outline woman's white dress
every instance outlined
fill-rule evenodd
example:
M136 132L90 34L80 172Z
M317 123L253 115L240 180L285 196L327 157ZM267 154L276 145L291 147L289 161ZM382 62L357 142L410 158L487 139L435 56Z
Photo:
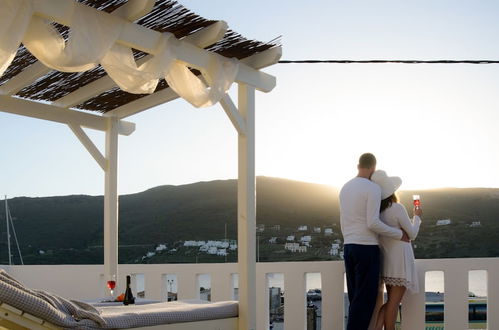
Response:
M401 241L382 236L380 236L380 246L382 254L382 278L386 285L405 286L413 293L419 292L418 278L415 267L414 255L411 243ZM384 210L380 215L381 220L388 225L394 227L403 229L408 235L411 241L415 239L418 233L421 222L420 216L416 216L411 220L408 215L407 211L403 205L399 203L393 203L390 207Z

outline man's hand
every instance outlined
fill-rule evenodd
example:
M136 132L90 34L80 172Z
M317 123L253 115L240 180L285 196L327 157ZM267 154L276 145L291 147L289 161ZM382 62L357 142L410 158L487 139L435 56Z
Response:
M422 207L414 207L413 211L414 213L414 215L416 215L420 217L422 216L423 212L421 208Z
M401 239L399 240L406 242L410 242L410 240L408 234L404 231L406 230L401 229L403 233L403 235Z

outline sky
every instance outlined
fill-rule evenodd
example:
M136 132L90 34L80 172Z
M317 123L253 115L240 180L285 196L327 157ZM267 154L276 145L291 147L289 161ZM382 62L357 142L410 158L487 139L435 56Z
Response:
M263 70L277 77L277 85L271 93L256 92L256 174L331 185L338 187L355 175L358 156L365 152L372 152L378 157L378 167L403 179L402 189L423 189L445 187L499 187L499 129L499 65L434 64L430 65L384 64L277 64ZM443 0L393 1L319 0L306 2L290 0L281 1L179 0L182 5L207 18L227 21L230 28L249 38L266 41L282 35L283 59L297 60L304 59L499 59L498 1L451 1ZM134 134L119 137L119 194L135 193L162 185L237 178L237 134L220 105L196 110L184 100L176 100L128 118L137 125ZM0 194L9 196L47 196L77 194L102 195L104 190L104 173L67 126L0 112L0 139L3 143L0 159ZM104 133L87 129L90 138L103 150Z

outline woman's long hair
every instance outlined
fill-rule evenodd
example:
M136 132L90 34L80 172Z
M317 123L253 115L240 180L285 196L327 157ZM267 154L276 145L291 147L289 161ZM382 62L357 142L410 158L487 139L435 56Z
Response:
M384 211L385 209L389 208L392 204L393 203L397 203L398 201L398 199L395 193L392 194L392 195L387 198L382 200L380 206L380 213Z

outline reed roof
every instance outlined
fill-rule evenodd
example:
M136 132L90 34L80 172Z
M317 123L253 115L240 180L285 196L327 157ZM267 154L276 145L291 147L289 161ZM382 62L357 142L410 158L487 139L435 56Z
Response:
M216 22L202 17L192 12L175 1L171 0L157 0L152 11L138 20L136 23L159 32L169 32L180 38L187 36ZM27 99L52 102L106 75L104 69L100 66L84 72L72 73L61 72L53 70L19 91L15 95ZM268 42L249 40L229 29L223 39L206 48L223 56L241 59L266 50L273 47L279 46L279 40ZM146 94L133 94L122 91L117 86L73 107L79 109L105 113L137 99L147 96ZM0 86L23 71L23 70L38 60L21 44L13 62L0 78ZM106 12L111 12L128 1L125 0L77 0L81 3ZM156 92L169 86L163 78L158 85ZM56 25L65 37L68 33L69 28L61 25ZM134 52L136 60L146 55L145 53L138 51Z

